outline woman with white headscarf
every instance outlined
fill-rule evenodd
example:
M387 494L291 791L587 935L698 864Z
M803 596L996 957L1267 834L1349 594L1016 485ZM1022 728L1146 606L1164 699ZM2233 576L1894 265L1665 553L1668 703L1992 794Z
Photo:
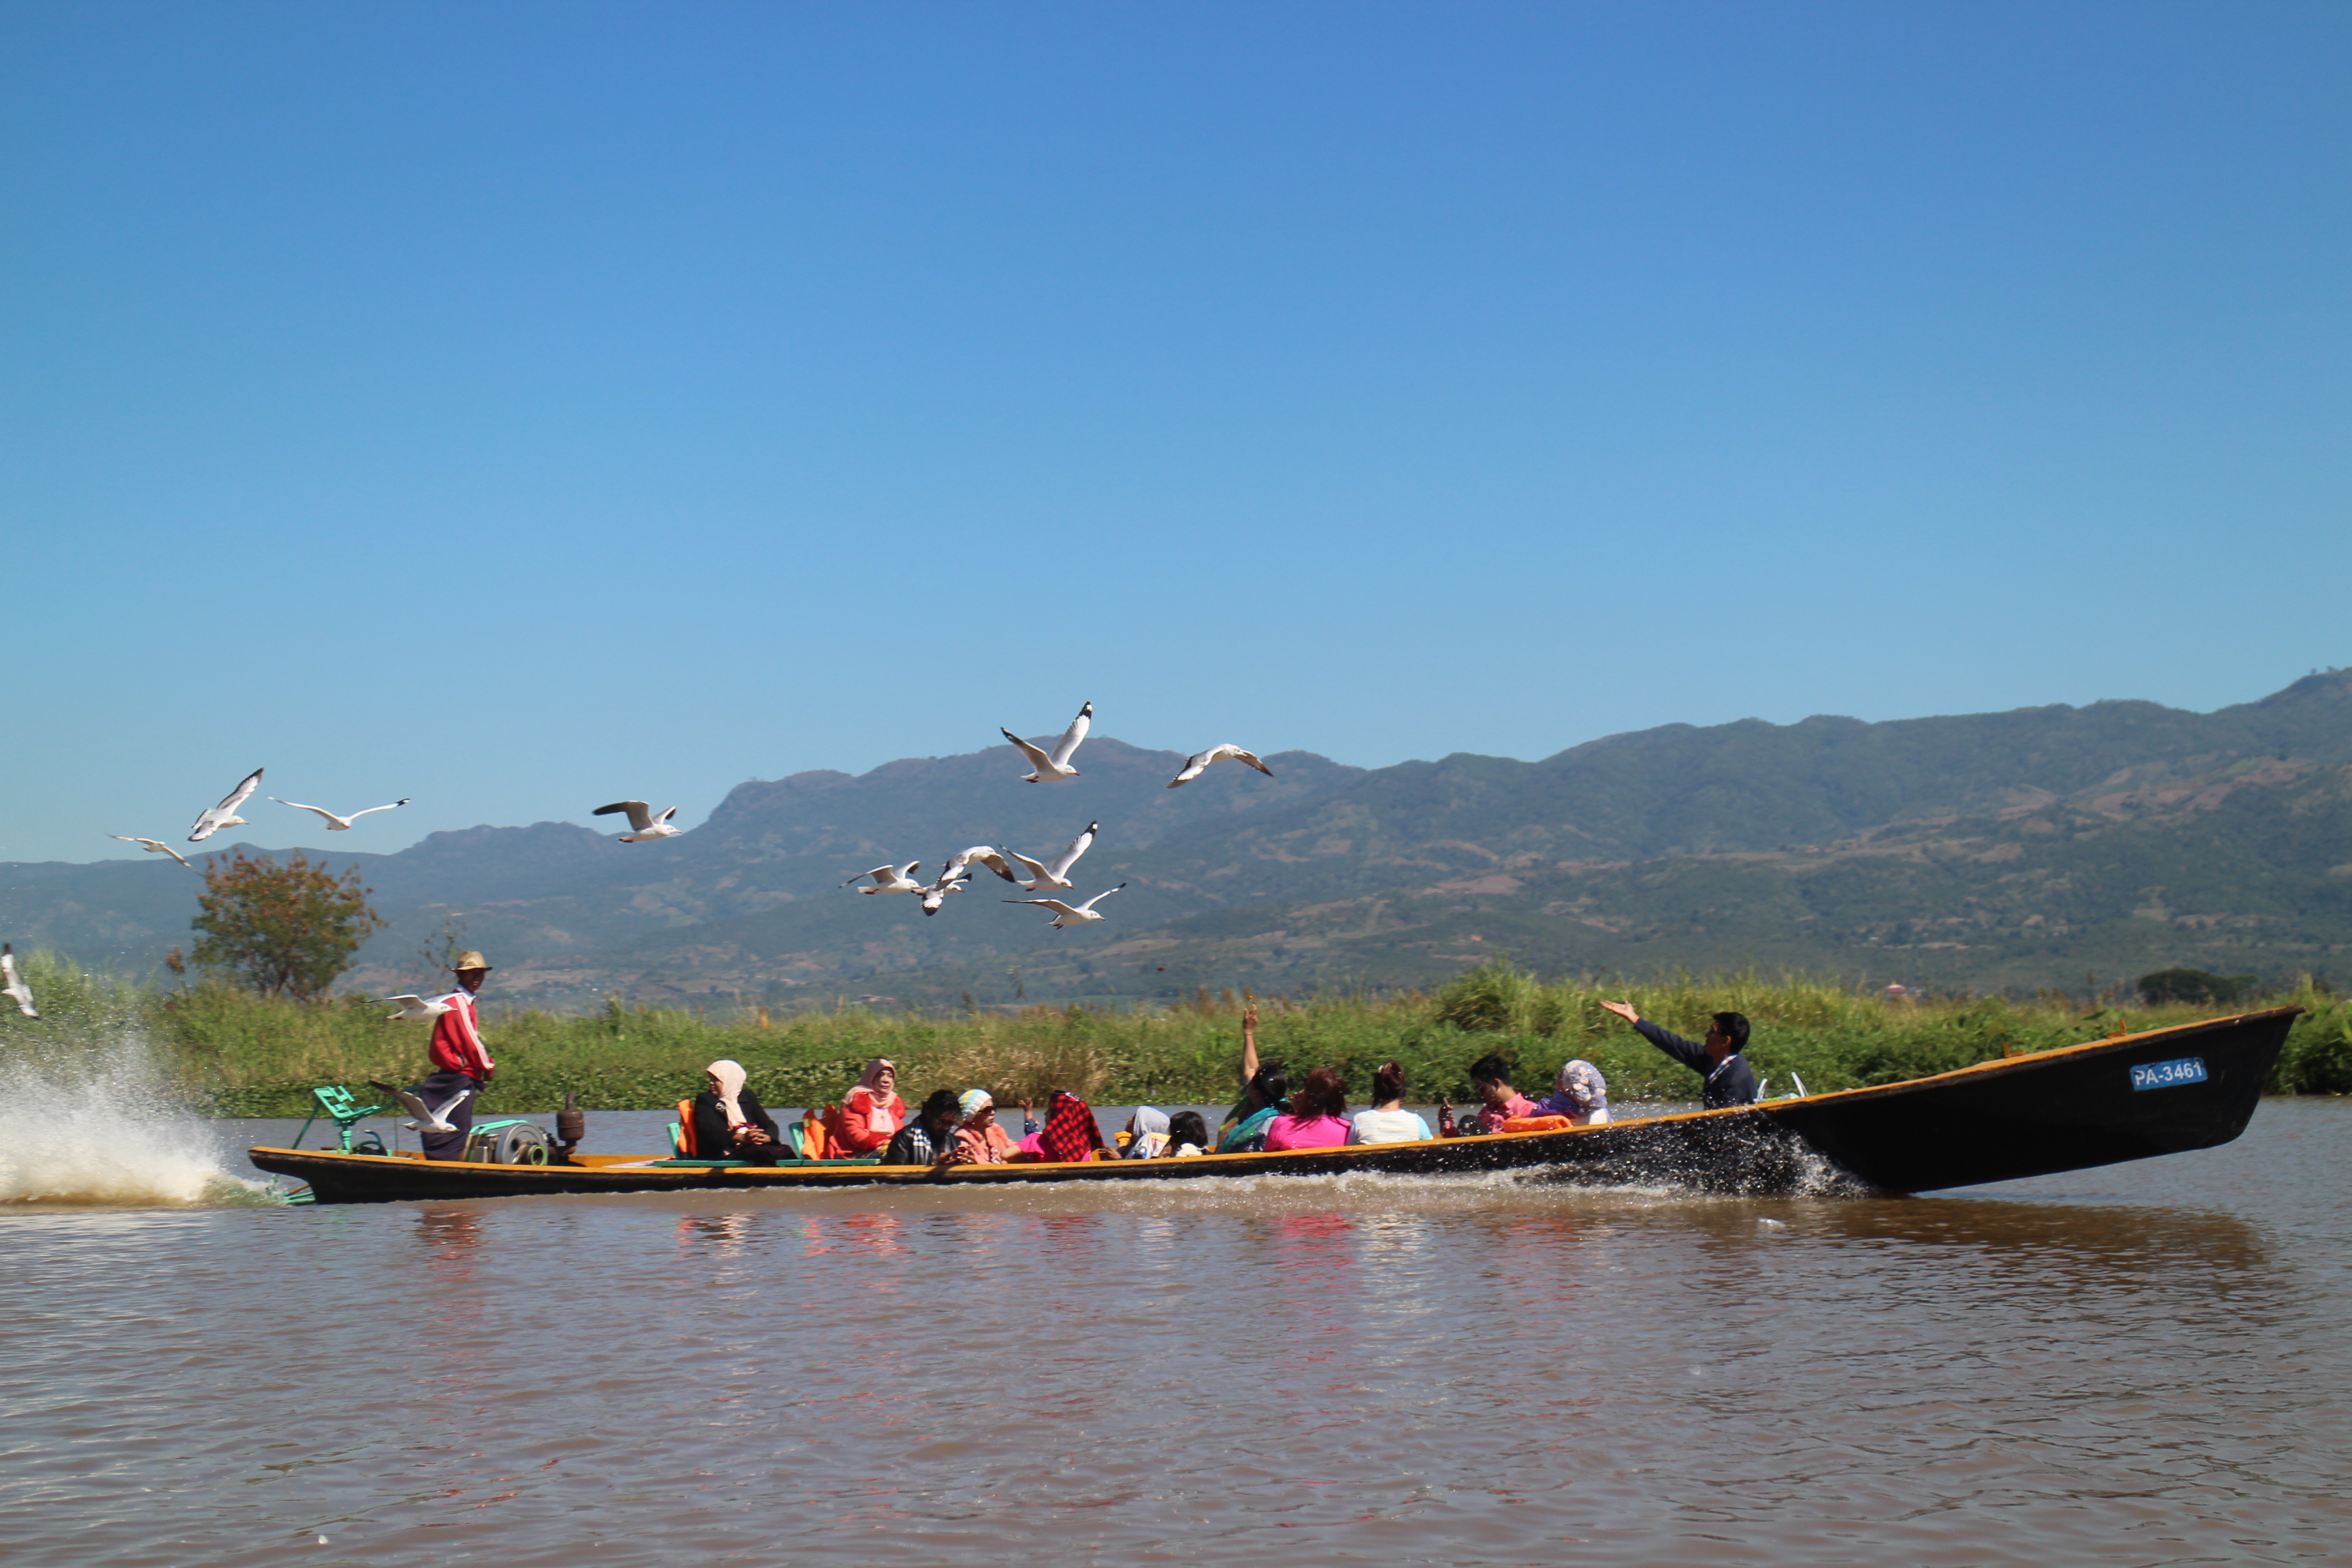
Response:
M1536 1103L1535 1114L1567 1116L1574 1125L1603 1124L1611 1121L1605 1080L1595 1065L1581 1059L1572 1059L1564 1064L1558 1076L1553 1092Z
M707 1089L693 1100L688 1119L691 1133L688 1152L700 1158L745 1160L762 1164L772 1163L784 1149L776 1122L748 1087L746 1068L733 1059L719 1059L706 1068Z

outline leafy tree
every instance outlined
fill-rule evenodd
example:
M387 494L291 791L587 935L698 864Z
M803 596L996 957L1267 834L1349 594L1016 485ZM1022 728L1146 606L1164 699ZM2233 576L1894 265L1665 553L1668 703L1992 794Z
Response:
M362 886L355 866L340 878L298 851L281 867L269 855L249 856L241 848L208 863L199 914L191 923L202 934L191 955L198 965L236 972L264 995L286 994L304 1002L321 996L351 963L360 944L384 923L366 900L373 889Z

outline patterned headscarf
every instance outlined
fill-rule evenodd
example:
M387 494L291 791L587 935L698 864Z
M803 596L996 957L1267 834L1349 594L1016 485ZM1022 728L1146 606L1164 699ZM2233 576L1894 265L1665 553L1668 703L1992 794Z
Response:
M1605 1079L1595 1065L1581 1059L1573 1059L1563 1065L1556 1081L1556 1089L1559 1094L1574 1102L1582 1115L1606 1110L1608 1101Z
M1127 1158L1156 1158L1167 1149L1170 1120L1165 1112L1149 1106L1138 1106L1131 1123L1133 1138L1126 1152Z
M993 1109L992 1097L984 1089L974 1089L964 1091L958 1099L960 1121L968 1124L981 1110Z
M1084 1100L1066 1091L1055 1091L1050 1099L1047 1121L1040 1136L1040 1147L1046 1160L1056 1162L1086 1160L1092 1151L1102 1146L1100 1131L1091 1110Z

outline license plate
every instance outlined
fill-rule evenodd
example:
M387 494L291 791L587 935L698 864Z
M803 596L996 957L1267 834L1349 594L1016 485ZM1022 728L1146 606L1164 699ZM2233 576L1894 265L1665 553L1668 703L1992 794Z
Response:
M2132 1066L2130 1069L2132 1086L2135 1090L2145 1090L2206 1081L2209 1076L2202 1058L2186 1058L2155 1063Z

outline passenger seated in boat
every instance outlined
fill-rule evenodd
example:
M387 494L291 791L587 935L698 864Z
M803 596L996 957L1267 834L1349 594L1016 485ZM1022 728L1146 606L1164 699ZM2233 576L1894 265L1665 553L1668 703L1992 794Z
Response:
M746 1068L730 1058L711 1062L706 1069L707 1089L693 1100L689 1111L691 1153L700 1158L745 1160L759 1164L772 1164L785 1149L776 1122L747 1085Z
M1014 1152L1014 1142L996 1120L992 1099L985 1089L967 1089L957 1100L961 1121L954 1133L953 1147L949 1158L950 1163L1003 1163Z
M1189 1157L1200 1155L1208 1150L1210 1141L1205 1120L1198 1111L1182 1110L1169 1117L1170 1156L1174 1157Z
M1348 1142L1353 1144L1375 1144L1429 1140L1433 1136L1424 1118L1402 1107L1407 1081L1405 1072L1396 1061L1389 1061L1377 1068L1373 1080L1373 1107L1357 1113L1350 1122Z
M1090 1107L1081 1098L1065 1091L1055 1091L1050 1099L1045 1124L1039 1137L1039 1153L1046 1162L1076 1162L1115 1156L1105 1140Z
M1348 1142L1349 1124L1346 1118L1346 1082L1334 1068L1319 1067L1309 1071L1300 1089L1291 1097L1289 1111L1275 1116L1268 1123L1263 1147L1267 1152L1337 1147Z
M1442 1137L1467 1136L1501 1131L1506 1120L1536 1114L1534 1102L1517 1092L1509 1082L1510 1067L1499 1055L1489 1054L1473 1064L1469 1073L1481 1101L1479 1108L1465 1116L1457 1125L1450 1101L1441 1097L1439 1103L1439 1132Z
M1602 1002L1604 1009L1625 1019L1652 1044L1702 1077L1702 1107L1707 1109L1749 1104L1758 1099L1758 1086L1753 1071L1742 1054L1750 1033L1749 1020L1737 1012L1716 1012L1704 1042L1693 1042L1643 1018L1629 1002Z
M1575 1126L1604 1124L1610 1121L1605 1079L1594 1065L1582 1059L1572 1059L1562 1066L1552 1092L1536 1102L1535 1114L1566 1116Z
M1255 1152L1263 1148L1267 1125L1285 1110L1289 1089L1286 1068L1279 1063L1267 1063L1255 1070L1241 1100L1229 1111L1220 1131L1216 1152Z
M884 1147L907 1121L908 1114L904 1100L895 1092L895 1065L887 1058L877 1058L867 1063L858 1083L845 1095L836 1125L828 1129L830 1139L852 1155L864 1155Z
M1147 1159L1160 1157L1167 1152L1170 1145L1169 1132L1171 1122L1166 1113L1150 1106L1138 1106L1129 1120L1127 1130L1129 1138L1120 1156L1129 1159Z
M953 1152L953 1135L960 1113L956 1091L943 1089L933 1091L924 1101L918 1115L892 1134L879 1163L887 1165L926 1165L946 1162Z

